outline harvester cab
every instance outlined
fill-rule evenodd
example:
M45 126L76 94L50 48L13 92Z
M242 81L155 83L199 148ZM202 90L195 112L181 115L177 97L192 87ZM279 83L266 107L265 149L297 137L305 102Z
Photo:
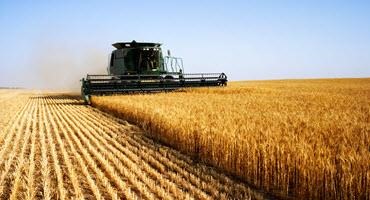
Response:
M108 75L88 75L80 81L82 81L81 94L86 103L90 103L90 95L96 95L122 93L139 92L167 91L185 87L225 86L227 83L227 76L223 73L192 73L190 74L184 73L183 62L181 58L171 56L169 50L167 56L162 56L161 43L152 43L131 41L133 42L121 42L112 44L116 49L111 52L109 59L109 65L107 69Z
M157 75L162 73L166 73L164 66L164 62L160 46L160 44L156 43L138 43L134 41L130 43L116 43L112 45L118 49L114 50L110 56L110 64L108 68L108 74L113 75L129 75L146 74L148 75L153 74Z

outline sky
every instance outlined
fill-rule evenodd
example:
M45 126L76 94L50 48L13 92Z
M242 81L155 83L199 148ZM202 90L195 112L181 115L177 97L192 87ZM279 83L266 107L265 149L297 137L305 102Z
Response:
M111 44L120 41L133 41L158 42L163 44L163 52L170 48L172 56L183 57L185 72L189 73L200 72L225 72L230 80L249 80L315 78L360 77L370 77L370 1L318 0L280 0L208 1L204 0L172 1L151 1L147 0L131 1L126 0L114 1L68 1L20 1L0 0L0 87L18 87L50 89L80 88L79 80L88 73L106 73L108 54L114 49Z

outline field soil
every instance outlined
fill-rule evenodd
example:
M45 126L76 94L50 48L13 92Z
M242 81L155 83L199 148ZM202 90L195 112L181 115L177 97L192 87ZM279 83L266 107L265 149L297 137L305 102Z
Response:
M83 105L81 101L70 95L19 90L0 90L0 184L0 199L137 199L263 199L264 197L244 184L229 177L207 166L194 162L188 157L176 151L159 144L146 137L143 131L137 127L123 120L115 118L89 106Z

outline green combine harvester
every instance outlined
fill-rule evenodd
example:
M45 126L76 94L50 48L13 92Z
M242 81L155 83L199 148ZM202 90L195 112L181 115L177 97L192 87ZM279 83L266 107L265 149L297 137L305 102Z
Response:
M157 43L136 42L135 40L131 42L123 42L112 44L116 49L110 54L108 70L108 75L88 75L82 79L81 95L86 104L90 104L90 95L98 95L124 93L142 92L168 91L186 87L227 86L227 76L223 73L192 73L190 74L184 73L183 62L181 58L171 56L169 50L167 56L162 56L161 44Z

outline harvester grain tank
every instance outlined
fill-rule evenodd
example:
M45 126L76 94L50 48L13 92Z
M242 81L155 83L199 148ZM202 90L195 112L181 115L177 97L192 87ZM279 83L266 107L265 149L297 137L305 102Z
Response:
M108 75L88 75L80 81L82 81L81 94L86 103L89 103L90 95L97 95L123 93L139 92L167 91L187 87L227 86L227 76L223 73L184 73L183 62L181 58L171 56L169 50L166 57L162 55L161 43L152 43L131 41L133 42L121 42L112 44L116 49L111 52L109 59L109 65L107 68Z

